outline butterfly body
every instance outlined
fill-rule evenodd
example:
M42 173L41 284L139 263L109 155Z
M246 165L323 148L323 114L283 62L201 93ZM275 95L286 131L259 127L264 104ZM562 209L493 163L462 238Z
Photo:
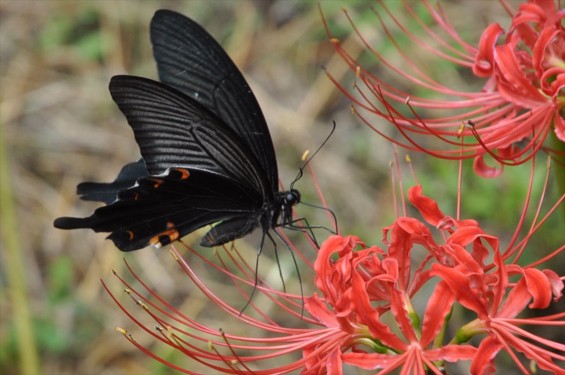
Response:
M300 201L300 193L294 189L284 192L278 191L278 174L274 149L266 123L256 99L239 71L219 44L195 22L175 12L162 10L156 12L151 25L151 37L161 82L135 76L114 76L109 86L112 97L126 117L141 151L142 159L124 167L114 182L109 184L85 183L79 185L77 191L83 199L101 201L108 204L99 208L88 218L56 218L55 226L62 229L90 228L97 232L110 232L109 238L123 251L135 250L150 245L161 246L172 242L204 226L216 224L201 240L203 246L218 246L246 235L259 227L265 236L274 227L290 225L292 221L292 206Z

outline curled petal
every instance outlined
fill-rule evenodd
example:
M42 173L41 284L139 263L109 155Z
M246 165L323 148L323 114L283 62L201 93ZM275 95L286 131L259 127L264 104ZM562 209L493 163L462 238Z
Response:
M483 33L479 45L479 49L472 68L474 74L480 77L488 77L492 75L494 68L494 48L500 35L504 32L502 28L499 24L495 23L490 25Z
M520 25L529 23L540 24L544 24L547 19L545 10L537 4L531 3L525 3L520 5L519 10L513 18L512 26L515 27ZM551 0L545 3L554 2Z
M466 246L476 241L481 239L486 241L495 252L499 252L499 241L497 237L490 235L486 234L479 226L466 226L459 228L452 234L448 240L448 243L454 243L458 244L462 246ZM476 245L481 245L480 242Z
M556 136L560 141L565 142L565 119L558 113L560 112L556 112L554 122L555 120L555 127L554 131Z
M552 293L552 289L550 284L544 272L534 268L526 268L524 271L524 281L527 285L528 290L532 296L533 300L529 307L532 308L547 308L551 301Z
M532 80L526 76L513 45L508 44L495 47L496 53L496 74L499 79L498 84L499 93L508 101L525 108L533 109L548 102L547 98L538 91L537 87L533 85Z
M545 269L547 270L543 270L543 272L547 278L551 286L553 296L555 301L559 300L562 296L563 295L564 283L561 279L558 274L551 270Z
M471 374L480 375L494 374L496 369L493 363L493 361L499 351L504 347L495 337L491 336L484 339L481 343L473 359L470 369Z
M422 336L420 341L423 346L427 346L436 336L444 325L446 316L450 313L455 299L454 295L449 290L446 283L440 282L436 287L428 302L424 317L422 328Z
M338 327L339 325L335 317L335 314L328 310L325 303L320 299L317 293L314 293L312 296L304 299L304 304L305 308L310 314L310 315L323 325L327 327Z
M531 23L543 26L550 24L558 24L563 15L562 10L559 13L556 9L554 0L535 0L520 5L519 10L513 18L512 26L516 26L530 22Z
M550 49L553 39L560 38L560 40L556 40L556 44L563 40L564 34L563 30L559 30L554 27L546 27L540 34L535 44L532 54L532 64L539 79L541 79L541 77L544 72L544 63L551 63L546 61L547 59L551 58L551 51L547 51ZM564 72L563 68L558 68L557 71ZM551 96L552 94L545 91L545 93ZM544 83L542 80L542 88L544 88ZM543 80L548 81L548 76ZM558 55L556 58L560 58Z
M473 170L479 175L485 178L493 178L497 177L501 175L504 169L502 164L498 163L497 167L492 167L488 165L485 161L485 154L480 154L474 158L473 165Z
M358 318L359 322L367 327L373 337L377 338L386 345L397 349L404 350L406 349L406 344L394 333L390 329L386 323L381 322L378 312L372 305L361 278L359 274L356 273L353 278L353 282L355 290L355 298L352 299L353 308ZM391 288L392 293L394 288Z
M410 201L419 211L426 221L432 225L437 226L440 221L444 219L446 215L440 210L438 205L436 201L430 198L423 195L423 190L421 185L417 185L410 188L408 192L408 197Z
M513 267L513 271L522 273L523 278L514 286L510 292L504 305L497 315L500 317L512 318L518 315L527 305L531 308L548 308L555 290L560 288L551 272L547 273L534 268L529 268ZM561 291L563 287L561 281ZM558 294L562 293L559 290Z
M338 297L337 289L338 290L344 287L343 283L335 283L333 277L334 265L330 258L333 253L338 253L341 266L347 267L350 263L344 259L351 254L353 248L359 245L365 246L358 237L352 236L346 236L344 237L335 235L328 238L322 245L313 268L316 272L315 282L319 290L323 292L326 298L330 296ZM351 271L342 271L338 276L347 278Z
M541 87L547 94L552 96L553 101L553 105L559 106L558 100L564 96L565 92L561 92L565 87L565 69L557 67L552 67L543 72L540 83Z
M468 275L456 269L438 264L433 264L430 274L433 276L437 276L444 281L456 299L460 304L477 313L482 318L486 318L488 314L486 307L483 302L476 295L470 285L472 281Z
M341 355L341 351L336 348L336 349L331 352L327 358L326 371L325 373L328 375L342 375L343 373L343 369Z

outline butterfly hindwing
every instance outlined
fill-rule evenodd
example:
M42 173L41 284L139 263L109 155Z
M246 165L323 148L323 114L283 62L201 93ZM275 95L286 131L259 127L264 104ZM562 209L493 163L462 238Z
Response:
M90 228L97 232L111 232L109 237L121 251L131 251L150 245L165 245L204 226L223 220L237 222L236 230L240 232L253 230L258 224L255 214L261 207L263 197L251 194L230 180L218 175L212 175L198 170L190 171L180 168L175 168L160 176L152 176L139 179L136 185L119 193L118 200L109 205L98 208L90 217L82 218L63 217L55 220L55 226L67 229ZM218 245L232 240L232 238L218 238L216 242L202 242L206 246Z
M142 158L139 161L127 164L123 167L114 181L110 183L84 182L79 184L77 187L77 193L82 200L103 202L109 204L116 200L119 192L135 185L136 181L140 178L148 176L148 172Z

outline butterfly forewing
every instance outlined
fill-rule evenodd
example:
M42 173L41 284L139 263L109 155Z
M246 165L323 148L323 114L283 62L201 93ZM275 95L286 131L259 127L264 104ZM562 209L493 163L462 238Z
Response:
M274 148L266 122L256 99L240 71L220 45L199 25L183 15L167 10L158 10L151 21L151 39L160 79L164 83L190 96L214 113L239 136L260 164L268 181L270 190L274 192L278 191L278 174Z
M140 77L128 76L114 76L110 83L110 92L132 128L148 170L151 175L159 174L169 168L182 167L192 170L196 169L221 175L228 178L248 189L268 198L272 192L268 188L263 171L253 155L247 150L245 145L234 132L212 113L191 98L161 83Z

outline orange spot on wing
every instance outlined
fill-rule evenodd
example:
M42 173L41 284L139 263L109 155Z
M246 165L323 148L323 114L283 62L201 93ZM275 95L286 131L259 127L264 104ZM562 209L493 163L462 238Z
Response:
M175 170L179 173L181 174L180 179L185 180L186 180L190 177L190 173L187 169L181 168L176 168Z
M166 225L168 229L154 236L149 240L149 244L158 247L164 246L169 244L179 239L181 234L175 228L174 223L169 221Z
M149 178L147 179L154 182L153 187L157 189L165 182L162 180Z

